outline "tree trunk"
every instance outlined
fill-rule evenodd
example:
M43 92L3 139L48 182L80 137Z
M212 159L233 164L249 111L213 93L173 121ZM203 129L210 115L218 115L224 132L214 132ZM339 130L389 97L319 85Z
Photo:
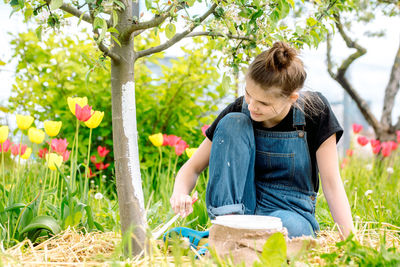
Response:
M134 72L134 52L133 48L134 40L132 35L129 40L121 42L121 46L115 43L111 51L120 56L120 62L112 60L111 67L112 107L112 118L116 181L122 234L133 234L131 241L132 255L137 255L141 253L144 248L147 227L144 206L144 202L141 177L140 173L136 114ZM116 29L121 32L132 23L132 6L131 1L124 1L126 8L118 14L119 22ZM130 247L127 244L125 248Z

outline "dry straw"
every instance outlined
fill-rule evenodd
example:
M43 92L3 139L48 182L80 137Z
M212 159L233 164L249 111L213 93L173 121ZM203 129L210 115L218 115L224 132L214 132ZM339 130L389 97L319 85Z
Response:
M133 266L175 266L175 259L169 249L169 253L165 254L162 249L162 241L158 240L152 242L153 251L152 255L147 255L141 258L134 258L123 262L119 261L120 257L114 253L117 248L121 243L121 236L113 232L94 232L83 234L73 229L68 228L67 230L35 246L28 239L4 251L0 252L0 265L7 266L109 266L113 263L127 263ZM357 239L361 244L369 246L378 250L381 243L381 237L385 234L387 247L395 246L398 250L400 247L400 227L385 223L365 222L358 225ZM324 263L322 259L317 255L324 253L329 253L339 250L335 245L340 239L337 231L333 229L322 231L318 234L317 242L317 246L312 249L314 253L307 253L308 257L308 263L316 266ZM196 266L208 266L213 265L211 260L203 256L200 260L195 261ZM182 256L179 261L185 265L191 265L194 253L189 256Z

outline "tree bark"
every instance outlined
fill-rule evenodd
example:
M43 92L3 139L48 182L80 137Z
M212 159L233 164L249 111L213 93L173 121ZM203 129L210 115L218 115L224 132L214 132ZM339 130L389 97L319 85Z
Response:
M136 114L134 72L134 67L135 57L133 47L134 41L134 37L132 36L126 40L121 40L121 46L115 43L113 45L112 52L116 54L120 57L119 61L112 59L111 66L112 106L112 118L116 181L122 234L132 234L131 241L132 255L139 255L145 247L146 233L146 218L140 171ZM132 21L132 5L131 1L124 1L126 8L118 14L119 22L116 29L121 32L128 27ZM126 248L124 252L128 252Z

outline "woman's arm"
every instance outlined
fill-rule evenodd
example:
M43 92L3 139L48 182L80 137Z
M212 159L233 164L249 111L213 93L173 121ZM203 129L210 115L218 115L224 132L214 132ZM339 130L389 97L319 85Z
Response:
M337 149L336 144L336 134L334 134L323 142L316 152L317 163L320 174L323 191L328 203L334 221L339 225L341 232L340 234L342 239L350 234L350 232L355 232L348 199L339 173Z
M198 177L201 172L208 166L212 143L207 137L206 137L199 147L192 156L180 169L177 174L175 181L173 193L170 199L170 203L175 213L180 213L184 217L192 212L191 198L189 195L193 189L196 183Z

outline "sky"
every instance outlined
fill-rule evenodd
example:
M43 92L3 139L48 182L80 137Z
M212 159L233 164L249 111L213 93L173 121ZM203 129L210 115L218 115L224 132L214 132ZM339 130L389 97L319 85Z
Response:
M360 44L366 48L368 52L354 63L351 68L349 74L351 81L358 92L364 98L370 103L373 113L380 119L384 94L383 93L388 81L392 64L400 41L400 18L392 18L380 17L372 24L366 26L359 24L352 27L350 35L357 38ZM343 101L343 90L329 75L326 69L325 55L326 51L326 44L321 44L318 49L304 49L301 53L308 75L305 85L305 89L322 92L326 96L331 103L337 116L342 118L343 114L342 106L334 104ZM18 14L14 14L10 17L11 8L2 2L0 4L0 60L8 62L12 51L9 43L11 39L8 32L17 32L26 31L27 25L22 22L22 17ZM15 62L12 62L0 67L0 104L5 105L10 94L14 76ZM339 63L348 55L352 52L345 45L338 35L334 38L333 45L334 49L333 54L334 60ZM382 38L367 38L360 34L368 29L373 30L386 29L386 36ZM183 53L179 51L179 45L175 45L166 51L167 55L179 55ZM395 110L393 114L393 119L397 122L397 118L400 114L400 105L398 96L395 102ZM184 42L190 42L190 39L185 39ZM151 14L145 14L145 18Z

